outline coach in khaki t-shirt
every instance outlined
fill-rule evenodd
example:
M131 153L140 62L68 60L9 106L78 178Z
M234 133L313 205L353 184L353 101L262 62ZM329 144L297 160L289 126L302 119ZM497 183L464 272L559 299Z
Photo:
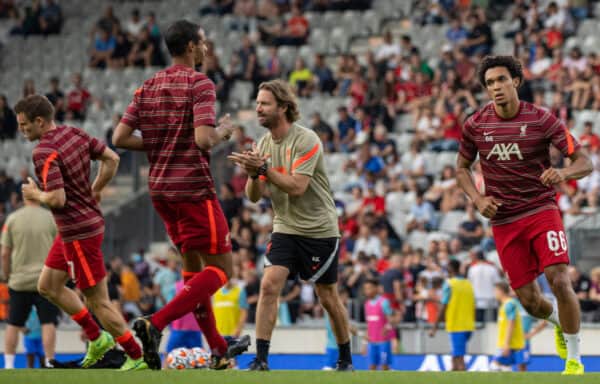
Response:
M10 257L9 288L15 291L37 292L37 282L50 248L57 233L56 225L50 211L34 204L26 203L26 205L9 215L2 229L2 234L0 242L2 246L2 258ZM7 271L2 270L3 274L7 276ZM2 266L6 265L3 259Z
M276 171L286 174L303 174L311 177L308 187L302 196L294 197L283 191L272 183L268 183L268 187L271 194L272 204L275 215L273 232L297 235L309 238L331 238L340 236L336 210L325 168L323 152L320 148L321 143L319 138L313 131L294 123L290 128L286 136L280 140L274 140L269 132L259 141L258 148L262 155L269 155L270 165Z

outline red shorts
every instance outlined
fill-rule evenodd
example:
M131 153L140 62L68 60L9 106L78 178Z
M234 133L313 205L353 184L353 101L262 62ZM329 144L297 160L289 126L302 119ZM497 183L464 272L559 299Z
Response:
M44 264L50 268L66 271L79 289L84 289L93 287L105 277L106 273L101 246L103 238L103 233L89 238L67 242L63 242L61 236L57 235Z
M179 249L182 254L192 251L198 251L205 254L216 255L224 254L231 251L230 233L228 225L218 200L207 199L197 202L170 202L159 200L153 201L153 205L165 223L166 229L172 241Z
M512 289L519 288L535 280L548 266L558 264L568 264L569 260L566 236L562 220L558 210L546 210L513 222L492 227L496 245L502 266L508 276Z

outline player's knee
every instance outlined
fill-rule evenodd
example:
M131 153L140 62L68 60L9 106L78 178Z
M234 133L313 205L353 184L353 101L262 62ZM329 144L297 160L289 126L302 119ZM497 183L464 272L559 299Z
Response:
M572 286L569 278L566 273L561 273L555 275L552 280L551 284L552 290L555 296L560 297L564 296L569 294L570 290L572 290Z
M319 299L324 306L327 307L336 303L337 297L337 287L334 285L321 285L317 284L315 287L316 292Z
M53 298L53 291L50 283L46 280L40 279L37 284L37 289L40 295L41 295L46 298L51 299Z
M263 299L271 299L276 298L279 296L279 292L277 288L277 284L274 281L266 279L263 279L261 283L260 292Z
M540 296L535 294L536 293L530 293L532 294L524 295L519 295L519 299L521 303L527 312L531 314L533 313L537 313L537 309L541 304L541 298Z

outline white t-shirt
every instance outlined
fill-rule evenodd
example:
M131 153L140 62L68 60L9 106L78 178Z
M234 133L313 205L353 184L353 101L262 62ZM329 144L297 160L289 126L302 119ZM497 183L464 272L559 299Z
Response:
M467 276L468 280L472 283L475 295L477 308L490 308L495 306L495 284L501 280L499 273L496 267L490 264L483 262L478 262L470 267Z
M531 66L531 73L536 76L542 75L546 70L548 70L552 63L552 60L549 58L542 58L544 59L534 61Z
M387 44L385 43L380 46L377 49L375 56L376 61L380 61L380 60L393 58L401 53L400 47L396 44Z
M373 235L372 235L367 238L360 238L356 241L353 252L353 259L357 259L359 252L363 251L367 256L375 255L378 259L381 258L382 251L382 247L381 242L379 238Z
M144 23L141 19L137 22L132 21L131 19L126 22L125 29L129 34L136 36L138 36L141 32L144 27Z

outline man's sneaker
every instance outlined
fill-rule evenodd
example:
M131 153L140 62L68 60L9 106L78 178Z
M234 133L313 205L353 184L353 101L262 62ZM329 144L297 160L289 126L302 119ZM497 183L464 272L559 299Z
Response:
M142 341L143 349L143 357L149 368L155 370L161 370L161 360L158 351L162 335L160 331L152 324L149 317L140 317L134 321L133 328L137 337Z
M226 338L225 339L228 345L227 353L223 356L213 354L211 357L211 362L208 368L215 370L222 370L231 367L235 357L239 355L248 350L251 343L251 339L249 335L245 335L238 339L230 337Z
M354 370L352 363L350 362L339 360L338 360L336 364L336 366L335 370L338 371L346 371L353 372Z
M118 371L130 371L145 370L149 369L148 364L144 361L143 357L141 357L137 359L132 359L132 358L128 356L125 362Z
M584 373L584 365L580 362L574 359L570 359L566 361L565 369L562 373L562 375L583 375Z
M265 361L260 360L256 358L255 357L249 365L247 370L250 371L269 371L268 363Z
M561 359L565 360L567 357L567 348L566 341L563 334L561 327L557 325L556 324L554 328L555 338L555 342L557 353Z
M101 331L100 336L95 340L89 342L87 351L85 356L80 365L83 368L88 368L93 365L97 362L103 357L105 353L112 349L115 345L115 342L113 338L109 333L105 331Z

